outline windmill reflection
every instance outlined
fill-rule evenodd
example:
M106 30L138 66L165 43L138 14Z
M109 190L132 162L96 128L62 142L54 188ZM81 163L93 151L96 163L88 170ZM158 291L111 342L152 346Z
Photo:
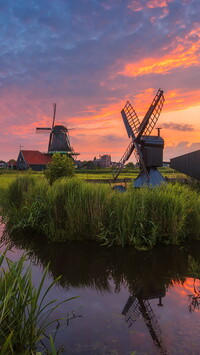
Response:
M89 288L95 290L104 294L113 292L113 284L115 293L119 293L121 287L125 286L128 290L130 295L122 312L126 320L129 327L133 326L139 316L142 316L145 323L155 345L161 354L167 354L162 338L161 331L155 315L149 300L158 299L157 306L164 306L162 301L165 296L167 288L176 283L184 284L186 277L194 277L200 280L200 261L199 244L194 243L186 248L180 248L179 246L160 248L156 248L149 251L140 252L131 247L117 247L107 248L102 246L100 247L95 243L82 243L78 242L62 244L56 243L52 245L40 237L25 235L13 234L9 238L9 243L28 252L29 257L33 263L45 267L49 264L49 273L54 280L61 275L63 276L59 279L59 285L66 290L73 288ZM194 296L190 300L194 310L198 308L200 300L198 290L195 288Z
M130 328L136 321L141 314L143 318L151 336L154 343L159 350L161 354L168 354L163 341L161 330L153 310L149 301L151 299L159 298L158 306L163 306L162 301L162 297L166 296L165 295L165 291L163 294L156 295L152 296L152 295L147 298L143 298L141 294L136 294L130 295L122 312L125 317L127 323Z

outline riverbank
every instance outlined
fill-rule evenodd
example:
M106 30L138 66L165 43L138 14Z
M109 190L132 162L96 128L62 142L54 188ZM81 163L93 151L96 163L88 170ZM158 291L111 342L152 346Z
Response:
M57 180L51 187L45 179L36 179L27 175L17 179L5 190L1 205L3 218L7 225L8 229L32 231L40 234L50 241L95 240L104 245L132 245L139 249L151 248L156 245L163 245L183 243L188 240L200 238L200 198L197 192L189 187L176 184L168 184L152 189L145 188L141 189L135 189L131 187L123 193L114 190L107 184L90 184L77 178Z

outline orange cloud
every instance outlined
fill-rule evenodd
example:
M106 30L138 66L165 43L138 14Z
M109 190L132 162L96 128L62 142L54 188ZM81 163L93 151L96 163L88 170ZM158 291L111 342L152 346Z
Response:
M165 96L164 110L166 111L170 111L181 110L200 104L200 90L199 90L184 92L180 89L176 89L178 90L172 90L168 91L164 94Z
M133 77L142 76L150 74L164 74L168 73L172 70L179 68L187 68L191 66L200 64L200 58L198 52L200 48L200 28L197 28L188 33L184 40L180 38L175 38L174 46L177 46L167 54L159 57L151 57L142 59L135 62L130 63L126 64L123 70L119 74L126 76ZM167 51L167 48L163 48L163 50Z
M171 0L151 0L147 3L147 7L149 8L153 8L162 7L160 8L164 7L167 7L169 2L173 1Z
M200 59L197 53L197 45L192 45L187 51L183 51L179 48L173 51L172 55L167 55L157 59L152 57L153 58L147 58L140 61L134 63L130 63L126 65L124 71L118 73L130 77L139 76L143 76L149 74L164 74L168 73L172 70L178 68L185 68L189 67L193 65L200 65ZM198 46L199 48L199 43Z
M187 278L183 284L184 285L180 287L180 285L176 285L176 283L173 284L173 288L175 289L176 293L178 293L180 297L184 297L189 294L193 294L194 292L194 285L197 290L199 290L200 286L200 280L197 280L197 278L194 282L194 278Z
M147 2L145 6L143 5L142 5L140 0L133 0L128 6L132 11L137 12L143 10L145 7L146 6L148 8L155 8L159 7L160 8L164 8L168 6L168 4L173 0L151 0Z

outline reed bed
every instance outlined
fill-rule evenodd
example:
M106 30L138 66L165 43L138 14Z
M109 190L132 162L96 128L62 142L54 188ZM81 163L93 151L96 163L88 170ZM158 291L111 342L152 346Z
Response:
M33 286L30 268L24 270L24 261L27 259L25 255L20 258L17 262L13 262L4 254L0 256L0 343L0 353L5 355L20 354L26 355L33 354L57 354L54 343L55 335L55 331L53 337L47 334L47 329L55 322L58 326L58 320L53 321L50 317L52 313L62 302L58 303L55 300L45 303L46 297L49 291L58 280L57 279L49 286L45 292L42 291L48 269L46 268L39 285L37 289ZM49 346L52 352L49 352L48 347L41 341L44 337L49 339Z
M51 186L44 180L36 180L27 176L17 180L9 186L5 193L4 200L2 204L3 218L10 229L32 229L52 241L58 241L92 239L106 245L132 245L140 249L149 248L159 244L179 244L191 239L200 239L200 198L198 192L186 186L177 184L168 184L152 189L145 188L139 189L129 188L124 194L114 190L104 184L91 184L77 178L67 178L58 180Z

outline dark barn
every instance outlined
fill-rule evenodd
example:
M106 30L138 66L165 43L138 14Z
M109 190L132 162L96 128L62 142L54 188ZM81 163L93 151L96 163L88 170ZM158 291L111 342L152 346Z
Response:
M181 156L170 159L170 167L174 169L191 177L200 181L200 150L198 150Z
M51 157L38 151L25 150L21 150L18 157L17 162L17 169L21 170L25 170L29 168L33 169L31 170L40 171L46 169L48 163L49 164L51 161Z

